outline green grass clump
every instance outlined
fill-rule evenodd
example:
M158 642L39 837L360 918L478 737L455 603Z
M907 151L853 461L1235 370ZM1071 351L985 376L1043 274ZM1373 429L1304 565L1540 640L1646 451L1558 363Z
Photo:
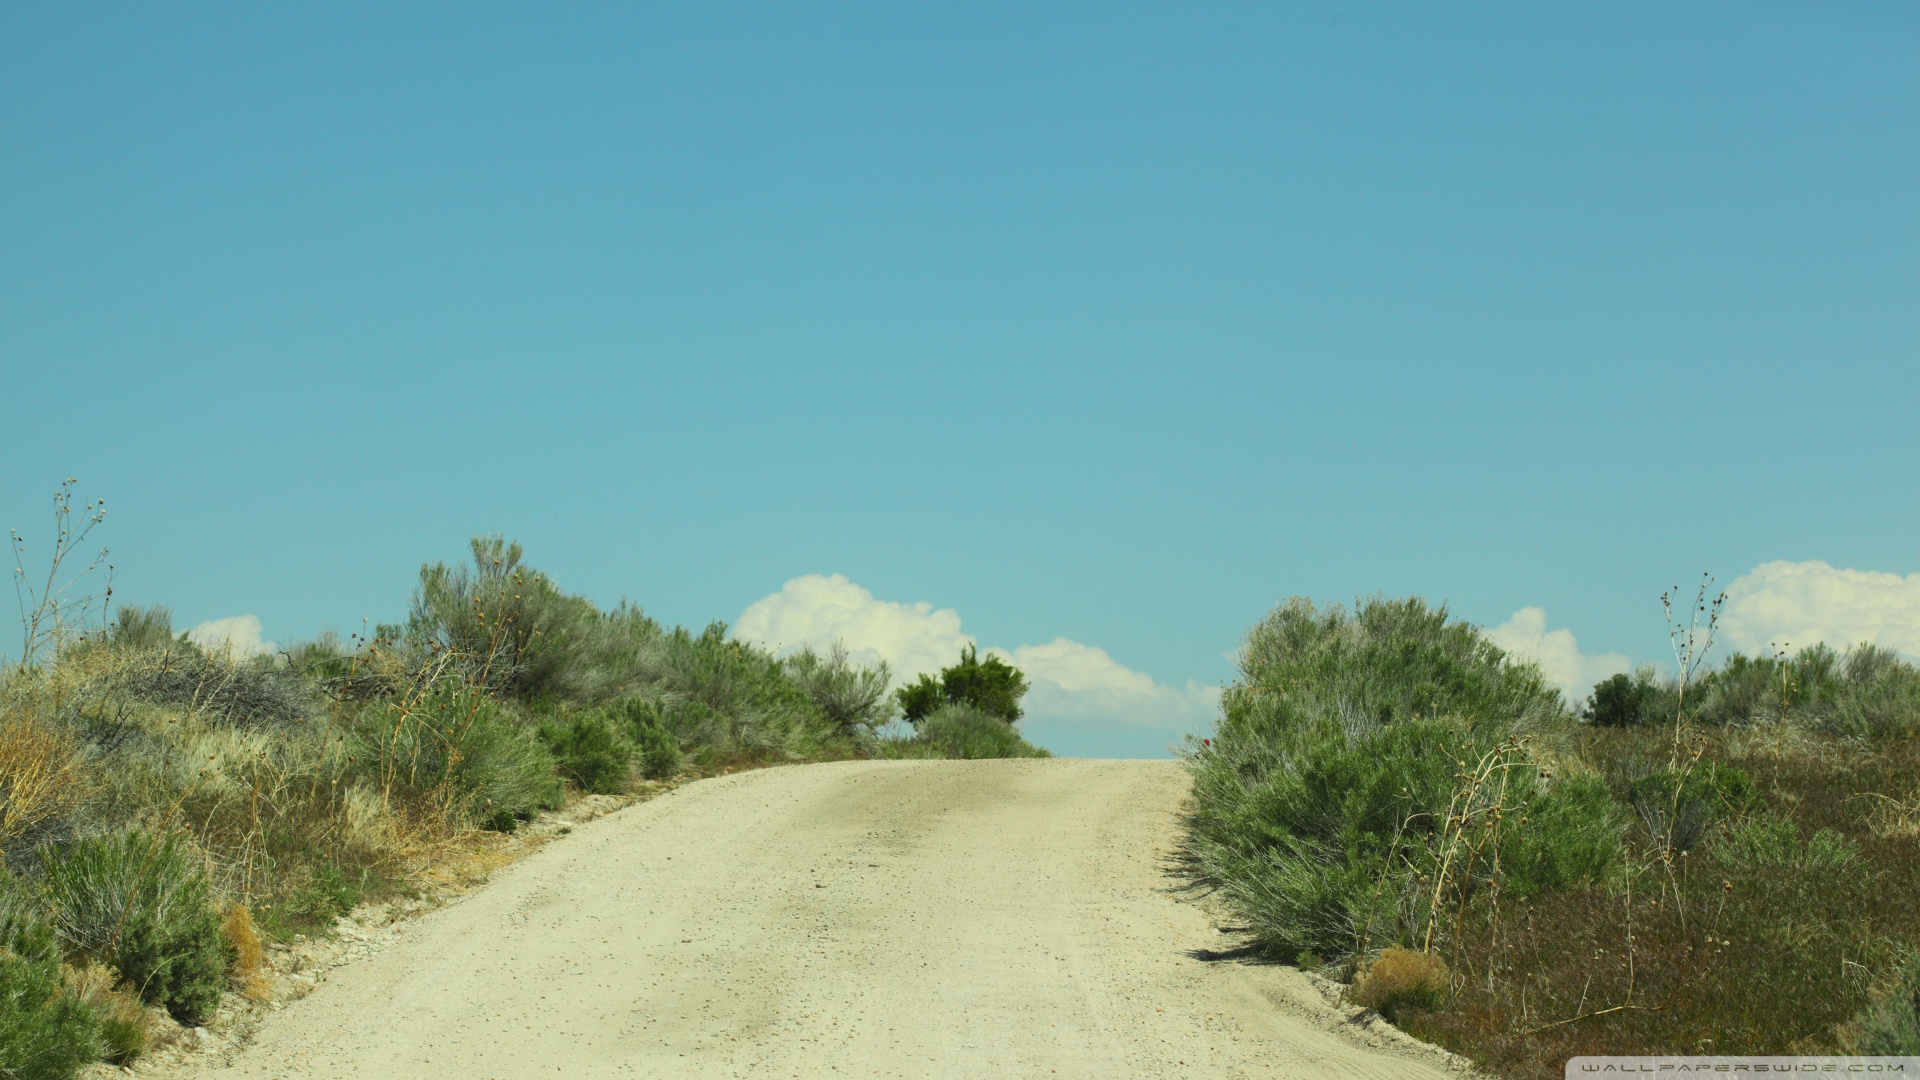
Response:
M87 965L80 968L69 967L64 970L62 981L65 992L93 1013L97 1027L103 1060L116 1065L127 1065L151 1048L154 1022L137 997L116 986L117 976L112 968L100 965Z
M1613 762L1613 771L1625 801L1632 809L1641 835L1651 845L1676 853L1699 848L1713 824L1759 805L1750 775L1738 767L1712 761L1702 762L1691 768L1677 770L1669 763L1654 764L1644 757L1635 756Z
M1425 942L1443 928L1435 923L1489 887L1515 897L1598 881L1619 858L1619 817L1597 778L1555 775L1544 754L1569 723L1557 695L1534 666L1511 662L1472 627L1417 599L1365 601L1352 613L1295 599L1252 629L1241 655L1242 680L1224 695L1222 718L1210 745L1191 748L1187 761L1194 778L1193 854L1202 879L1218 886L1271 952L1351 957L1387 943Z
M507 830L542 808L557 806L562 795L553 757L531 728L517 721L488 693L448 680L414 703L391 703L364 713L356 727L357 757L371 771L370 779L384 792L455 819Z
M1731 870L1748 873L1765 870L1808 872L1830 872L1843 869L1860 855L1859 845L1833 829L1821 828L1802 842L1799 828L1791 818L1771 813L1758 815L1733 825L1712 844L1711 853L1716 860Z
M594 710L573 715L564 721L552 720L541 723L537 732L552 754L560 773L572 780L582 791L598 794L615 794L626 790L633 766L635 748L613 716L604 711Z
M208 881L175 834L159 835L135 828L124 833L79 840L60 857L49 850L43 853L42 876L57 934L70 950L111 965L148 1003L163 1005L182 1023L197 1023L212 1015L220 1002L232 957L219 929L219 919L208 901Z
M273 937L285 939L304 932L329 932L338 917L349 913L365 898L369 886L379 884L367 868L354 871L323 860L308 866L303 882L293 883L278 893L278 899L262 913L263 928Z

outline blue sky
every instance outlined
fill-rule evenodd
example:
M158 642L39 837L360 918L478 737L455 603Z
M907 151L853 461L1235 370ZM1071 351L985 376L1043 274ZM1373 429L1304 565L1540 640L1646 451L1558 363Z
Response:
M610 603L625 594L668 621L734 620L796 579L839 574L876 601L956 611L969 637L1009 650L1067 639L1169 687L1218 685L1244 628L1283 597L1420 593L1490 627L1536 605L1586 653L1660 658L1659 590L1711 568L1729 581L1775 561L1853 571L1903 642L1920 554L1920 9L1908 4L1343 5L498 6L14 6L0 19L0 360L8 404L0 524L43 531L46 495L67 475L106 499L122 598L172 604L181 625L251 613L277 641L398 616L421 560L458 557L471 532L506 531L566 587ZM1149 753L1160 731L1082 717L1039 724L1059 749Z

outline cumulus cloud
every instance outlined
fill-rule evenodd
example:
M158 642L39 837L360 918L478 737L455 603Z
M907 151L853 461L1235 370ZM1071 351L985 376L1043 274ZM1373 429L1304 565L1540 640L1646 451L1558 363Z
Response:
M1120 664L1102 649L1061 637L1043 645L1023 645L1011 651L991 649L1026 674L1032 686L1024 705L1029 716L1051 722L1103 722L1134 726L1196 731L1215 718L1222 690L1189 681L1183 688L1160 683L1148 675Z
M815 575L791 579L781 590L750 605L733 626L734 636L787 654L804 646L825 650L838 640L860 662L887 661L898 685L952 664L963 648L978 642L962 630L959 613L923 602L911 604L880 600L842 575ZM1032 687L1023 704L1028 718L1043 723L1092 724L1194 730L1212 717L1221 691L1189 682L1184 688L1163 684L1116 661L1102 649L1062 637L1045 644L983 649L1023 670Z
M856 661L869 665L884 659L890 666L898 684L951 665L965 646L976 644L972 637L962 632L960 616L951 609L936 609L928 602L909 604L877 600L870 591L837 574L829 576L814 574L792 579L779 591L751 604L734 624L732 634L736 638L766 646L782 656L806 646L824 650L839 640Z
M1867 641L1920 661L1920 573L1903 576L1894 573L1836 568L1822 561L1773 561L1760 566L1729 584L1719 630L1729 645L1744 652L1766 652L1780 646L1796 650L1819 642L1843 650Z
M201 622L187 631L186 636L193 643L210 652L229 652L237 659L274 653L278 648L275 642L263 640L262 624L256 616L249 614Z
M1590 656L1582 653L1572 632L1564 628L1548 631L1545 609L1531 605L1517 611L1504 623L1487 631L1487 638L1507 653L1536 662L1549 681L1557 686L1569 704L1579 704L1590 695L1593 685L1615 674L1629 672L1633 666L1625 654L1611 653Z

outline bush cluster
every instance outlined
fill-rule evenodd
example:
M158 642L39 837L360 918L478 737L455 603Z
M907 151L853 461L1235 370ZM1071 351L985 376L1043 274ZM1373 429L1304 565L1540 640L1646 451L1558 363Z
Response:
M565 783L585 792L624 792L637 776L655 780L749 765L895 753L908 742L882 733L896 713L887 668L855 663L841 647L784 656L730 638L722 622L697 631L661 625L630 604L603 611L525 564L519 545L488 535L473 540L470 563L423 565L405 621L346 642L329 633L266 657L203 648L175 632L165 607L123 608L98 633L65 635L29 663L0 668L0 913L8 928L0 952L0 1075L64 1076L86 1060L128 1060L146 1045L141 997L191 1024L211 1016L228 984L245 990L258 979L259 931L278 936L325 930L357 903L399 887L420 856L471 828L507 829L561 800ZM951 739L915 746L914 753L982 752L973 741Z
M1791 656L1733 657L1684 686L1647 668L1599 683L1575 722L1529 665L1511 663L1474 630L1416 601L1366 601L1351 613L1293 600L1252 630L1213 740L1189 747L1196 797L1190 848L1199 883L1217 886L1270 952L1354 977L1349 996L1504 1076L1552 1076L1569 1056L1685 1046L1732 1054L1920 1052L1920 904L1911 885L1920 869L1914 822L1920 820L1920 683L1912 666L1883 650L1807 648Z
M1920 716L1920 671L1889 650L1864 643L1843 653L1824 645L1807 646L1791 656L1730 655L1719 669L1705 672L1686 686L1684 696L1676 679L1660 679L1651 668L1614 676L1595 686L1582 714L1595 727L1624 727L1669 724L1684 713L1688 721L1717 727L1784 722L1812 731L1845 736L1878 737L1908 731Z
M1186 760L1194 778L1193 855L1202 878L1218 886L1272 952L1352 957L1388 945L1425 945L1447 934L1443 916L1488 889L1516 897L1602 879L1619 856L1620 820L1603 781L1591 775L1555 773L1546 754L1568 723L1557 694L1532 665L1511 662L1476 629L1417 599L1364 601L1352 612L1295 598L1253 628L1241 652L1241 680L1224 695L1222 717L1210 745L1190 747Z

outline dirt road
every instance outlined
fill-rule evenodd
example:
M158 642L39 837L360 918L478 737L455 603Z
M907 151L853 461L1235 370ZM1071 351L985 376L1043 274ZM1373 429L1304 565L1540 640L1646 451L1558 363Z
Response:
M1294 969L1195 959L1192 953L1231 947L1202 909L1168 895L1164 859L1174 840L1186 775L1169 762L1047 761L855 762L762 770L701 782L586 825L502 873L485 889L407 926L386 951L337 971L317 992L268 1018L253 1044L211 1075L285 1078L758 1077L1443 1077L1447 1069L1386 1033L1352 1025Z

